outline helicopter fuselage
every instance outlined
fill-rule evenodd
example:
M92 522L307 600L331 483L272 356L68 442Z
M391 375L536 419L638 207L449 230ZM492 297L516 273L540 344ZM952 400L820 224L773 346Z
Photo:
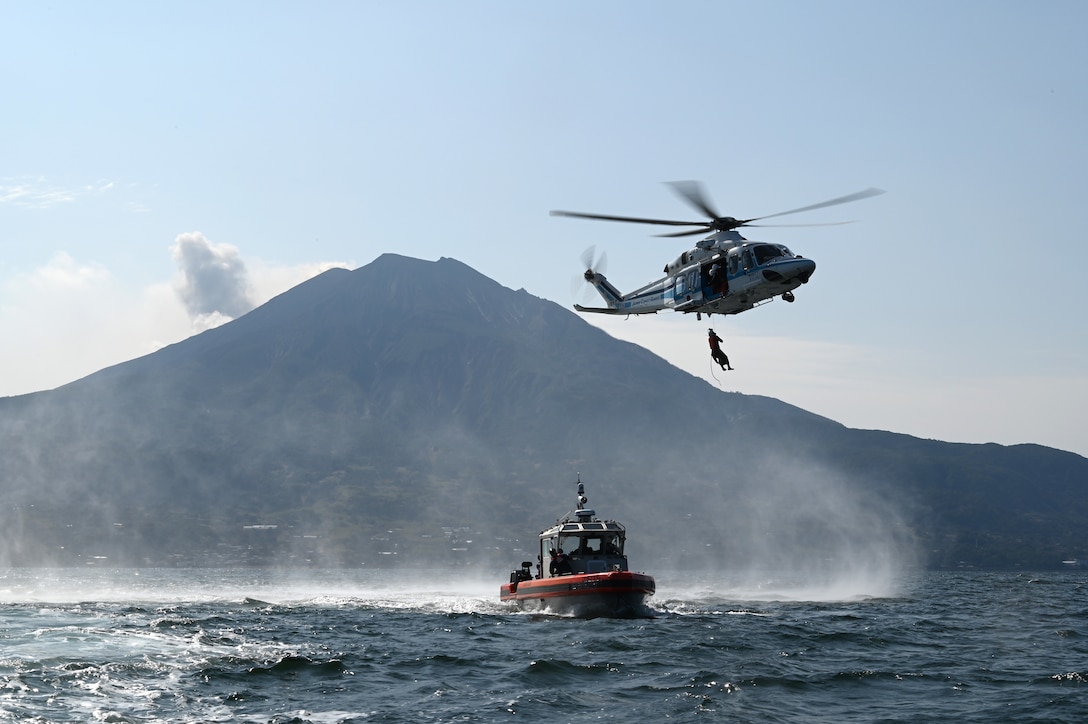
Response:
M621 294L602 274L588 269L584 277L598 290L608 307L574 306L577 311L624 315L654 313L665 310L702 314L739 314L778 296L793 302L792 291L808 281L815 269L815 262L794 254L784 245L749 241L734 231L723 231L703 240L693 249L686 251L665 267L666 276L627 294Z
M738 314L779 296L788 302L794 301L793 290L808 281L815 269L815 262L794 254L784 245L747 241L737 230L741 228L769 225L755 222L871 198L885 192L873 187L822 202L769 215L747 218L720 215L710 203L698 181L680 181L669 184L688 204L707 217L707 222L598 214L555 210L551 215L618 222L695 228L661 235L667 237L684 237L712 232L697 243L695 248L685 252L664 268L665 277L624 295L591 265L583 275L603 297L608 306L594 308L575 305L577 311L611 314L646 314L664 310L701 314Z

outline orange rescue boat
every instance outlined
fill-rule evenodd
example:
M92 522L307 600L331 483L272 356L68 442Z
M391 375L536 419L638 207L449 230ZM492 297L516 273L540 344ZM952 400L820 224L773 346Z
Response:
M626 531L623 525L613 520L599 520L594 510L586 508L584 485L579 478L577 482L578 504L574 511L539 535L539 552L534 576L532 561L526 561L511 573L509 583L501 584L499 600L515 602L524 610L540 611L586 618L601 617L631 618L654 616L646 600L655 593L655 581L649 574L629 571L625 550Z

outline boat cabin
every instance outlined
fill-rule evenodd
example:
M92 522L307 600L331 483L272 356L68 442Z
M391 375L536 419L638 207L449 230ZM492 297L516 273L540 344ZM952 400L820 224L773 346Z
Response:
M563 520L540 534L540 551L537 577L542 578L571 574L603 573L609 571L628 571L628 562L624 550L626 534L624 526L616 521L602 521L595 518L594 510L580 509L575 512L575 520ZM561 551L566 556L565 564L556 554Z

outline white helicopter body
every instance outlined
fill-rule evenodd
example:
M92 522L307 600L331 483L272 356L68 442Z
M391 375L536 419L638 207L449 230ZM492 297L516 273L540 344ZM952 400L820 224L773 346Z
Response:
M707 203L699 185L694 182L677 182L672 185L691 204L711 217L710 222L687 222L554 211L552 215L639 223L703 227L662 236L682 236L713 232L664 267L666 276L627 294L620 293L588 259L584 277L598 292L606 303L606 307L588 307L575 304L576 311L622 315L655 313L664 310L701 314L738 314L760 305L778 296L789 302L794 302L793 290L808 282L815 269L815 261L794 254L784 245L746 240L736 229L743 226L758 226L751 221L815 209L870 197L884 192L873 188L810 206L767 216L744 220L718 216Z

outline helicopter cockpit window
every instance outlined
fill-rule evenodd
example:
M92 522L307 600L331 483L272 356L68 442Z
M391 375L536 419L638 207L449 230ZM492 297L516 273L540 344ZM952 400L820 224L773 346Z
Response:
M737 254L729 254L727 261L727 269L729 275L733 275L737 274L738 270L739 263L739 258Z
M788 251L784 248L776 245L764 244L755 247L754 252L757 264L764 264L774 259L786 256Z

